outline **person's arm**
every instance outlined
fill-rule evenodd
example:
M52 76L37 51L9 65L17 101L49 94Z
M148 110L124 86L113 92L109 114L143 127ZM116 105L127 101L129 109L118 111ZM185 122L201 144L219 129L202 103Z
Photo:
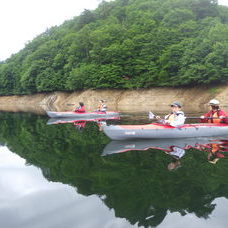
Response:
M212 111L208 111L210 112L204 114L204 115L201 116L200 122L203 123L207 123L208 121L208 119L211 115Z
M227 120L228 115L224 110L220 110L219 113L219 118L222 120L219 122L224 123L228 123L228 118Z
M224 110L220 110L219 112L219 116L223 117L227 117L228 115Z
M74 111L74 112L78 112L79 108L80 110L80 105L79 107L76 107Z

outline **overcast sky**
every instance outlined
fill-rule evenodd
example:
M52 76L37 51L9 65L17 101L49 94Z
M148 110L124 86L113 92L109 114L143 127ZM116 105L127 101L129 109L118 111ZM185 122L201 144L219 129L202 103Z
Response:
M102 0L9 0L1 1L0 8L0 27L1 31L0 42L0 61L10 57L10 55L17 52L24 47L25 43L31 40L36 36L40 34L52 26L62 24L66 20L71 19L75 16L79 15L84 9L95 9ZM220 4L228 5L228 0L219 0Z

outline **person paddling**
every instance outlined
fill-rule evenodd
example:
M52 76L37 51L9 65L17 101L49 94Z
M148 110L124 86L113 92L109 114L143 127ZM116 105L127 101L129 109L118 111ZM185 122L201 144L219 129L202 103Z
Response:
M177 127L183 125L185 121L185 116L183 111L181 111L181 107L182 107L181 103L177 102L173 102L171 105L171 113L165 116L164 120L162 120L163 123L169 125L174 126L172 127ZM161 117L159 116L157 116L156 119L161 120Z
M76 129L80 131L84 129L86 125L86 121L76 121L73 123L76 128Z
M225 120L225 117L228 117L228 115L224 110L220 109L219 104L221 103L218 100L214 99L213 99L209 101L209 105L211 109L210 111L202 116L201 117L201 122L204 123L228 123L228 119L226 118Z
M101 100L99 101L100 103L98 107L97 111L102 112L106 112L107 110L107 105L106 105L104 100Z
M83 102L79 102L79 106L74 110L74 112L81 113L85 113L86 112L85 107Z

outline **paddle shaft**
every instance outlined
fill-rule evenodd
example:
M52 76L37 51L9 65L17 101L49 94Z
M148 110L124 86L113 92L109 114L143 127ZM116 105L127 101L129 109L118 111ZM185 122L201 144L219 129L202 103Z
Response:
M68 106L73 106L77 104L75 104L65 104Z
M203 117L205 118L197 117L186 117L184 118L193 119L221 119L218 117ZM224 118L220 118L223 119L228 119L228 117L222 117Z
M203 117L205 118L199 117L184 117L187 119L203 119L201 120L206 119L221 119L218 117ZM157 115L154 115L150 110L149 114L149 118L152 119L157 119L156 116ZM223 119L228 119L228 117L222 117L224 118L220 118Z
M209 119L221 119L217 117L207 117L203 118L199 117L184 117L187 119L202 119L200 120ZM222 117L221 120L226 119L228 119L228 117L224 117L223 119ZM155 117L154 119L156 119ZM161 119L162 121L162 118Z

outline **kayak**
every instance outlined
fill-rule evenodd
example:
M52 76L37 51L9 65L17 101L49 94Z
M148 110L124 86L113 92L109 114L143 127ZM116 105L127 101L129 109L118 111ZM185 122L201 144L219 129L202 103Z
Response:
M117 112L113 112L109 111L105 112L91 112L79 113L70 111L64 112L58 112L50 111L46 111L47 115L52 118L68 118L72 117L79 118L97 118L106 117L119 116L119 113Z
M151 149L156 149L164 151L170 151L172 147L177 147L183 149L187 149L194 148L200 150L201 150L202 147L205 148L209 147L211 143L222 144L222 143L223 138L228 139L228 136L224 137L203 137L195 138L163 139L145 139L118 141L112 141L108 144L107 144L103 150L102 156L113 154L139 150L141 151L145 151Z
M200 137L204 137L217 136L228 135L228 124L201 123L199 124L185 124L179 127L174 127L167 125L156 123L141 125L109 125L103 126L103 131L110 139L115 140L141 139L150 139L179 138Z
M73 117L69 118L50 118L47 123L47 125L60 124L74 123L81 122L97 122L109 120L118 120L121 118L118 116L112 116L114 117L109 117L93 118L79 118L81 119Z

